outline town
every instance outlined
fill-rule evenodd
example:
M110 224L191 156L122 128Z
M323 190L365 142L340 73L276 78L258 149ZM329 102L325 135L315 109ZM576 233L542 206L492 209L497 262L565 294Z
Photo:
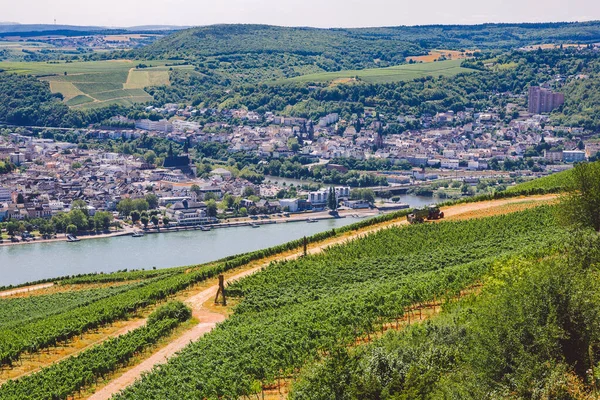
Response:
M5 128L0 139L0 160L5 159L4 168L15 169L0 176L0 221L21 221L41 218L49 219L73 210L76 201L88 220L47 229L49 235L60 229L66 232L69 225L71 233L120 225L112 221L114 217L129 217L133 223L148 228L213 224L224 219L254 217L258 215L319 211L329 208L367 209L376 206L382 210L409 207L393 194L412 192L446 198L445 187L462 188L462 195L503 188L526 176L535 177L570 168L577 162L595 158L600 148L600 142L580 128L552 126L546 113L562 103L562 95L543 88L531 87L526 110L523 99L516 95L504 110L447 112L417 117L406 115L393 117L396 123L419 127L396 133L387 131L389 118L369 109L347 121L332 112L317 121L237 110L200 109L166 103L162 108L147 106L145 112L162 118L131 120L121 116L110 119L121 128L71 130L73 135L96 141L138 139L143 136L163 139L187 147L205 143L217 143L226 147L228 153L256 156L269 179L258 173L250 178L226 165L213 167L201 164L203 175L187 153L169 154L156 166L157 156L152 150L141 156L85 148L75 143L40 137L23 128ZM336 201L330 203L328 185L310 179L287 186L284 179L298 175L284 169L281 162L292 157L302 157L306 169L322 168L339 176L352 170L338 161L376 162L378 172L359 171L358 176L377 176L376 183L365 189L355 178L335 187ZM202 125L193 119L198 115L212 115L218 121ZM122 205L140 199L136 207ZM429 184L439 190L431 192ZM376 196L384 198L376 204Z

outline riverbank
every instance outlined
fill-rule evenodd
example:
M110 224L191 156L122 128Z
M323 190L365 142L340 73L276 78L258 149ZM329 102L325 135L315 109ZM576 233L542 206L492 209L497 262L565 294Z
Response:
M88 234L80 236L77 236L77 238L83 240L98 239L115 237L124 236L128 236L132 234L135 229L127 226L123 229L118 231L108 233ZM9 241L0 243L0 247L3 247L19 245L35 244L44 243L57 243L69 241L66 234L59 234L62 236L56 238L48 239L39 239L27 241L23 241L15 242Z
M367 209L365 210L338 210L338 217L332 216L327 211L292 214L288 217L280 217L264 219L258 219L254 220L249 218L238 219L230 222L224 222L216 224L188 226L179 226L168 228L159 228L161 229L150 228L143 231L148 234L171 232L202 230L202 228L218 229L251 226L256 226L297 222L311 222L331 219L351 217L360 218L365 218L374 216L380 214L379 210Z
M143 229L131 227L126 225L124 229L115 232L76 236L82 240L101 239L124 236L130 236L136 231L142 231L146 234L167 233L174 232L202 230L202 227L213 229L231 228L249 226L276 224L295 222L305 222L308 220L317 221L336 218L325 211L320 212L312 212L296 214L292 214L288 217L282 217L253 220L249 218L238 219L233 221L201 226L200 225L190 226L177 226L165 228L153 228ZM61 234L61 237L50 239L38 239L29 241L9 242L0 243L0 247L31 244L64 242L68 241L66 234ZM364 218L379 215L379 210L339 210L340 219L349 216L353 216L359 218Z
M84 240L74 243L63 241L51 243L41 243L29 246L8 246L0 247L0 286L18 285L27 282L37 282L60 276L69 276L93 273L108 273L123 270L178 267L184 265L194 265L278 245L322 232L340 228L361 220L348 215L344 218L330 218L318 220L314 223L301 222L295 223L274 223L262 225L257 230L247 225L236 225L236 229L215 229L205 232L199 230L173 231L168 234L150 234L135 238L130 235L124 237L109 237L96 240Z

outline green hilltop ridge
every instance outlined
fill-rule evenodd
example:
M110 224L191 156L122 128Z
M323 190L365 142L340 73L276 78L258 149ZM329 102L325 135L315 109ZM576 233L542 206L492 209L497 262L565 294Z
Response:
M406 26L344 29L325 29L301 27L285 27L265 25L214 25L181 30L132 53L142 57L159 57L163 58L176 57L201 57L245 53L293 53L301 55L313 55L336 56L345 55L345 59L359 58L354 62L369 58L374 59L383 57L387 61L393 61L389 57L414 55L421 51L424 55L430 48L511 48L533 44L559 41L566 42L591 43L600 39L600 21L576 23L502 24ZM400 57L395 61L402 61Z
M123 58L128 59L185 61L194 64L199 75L194 78L224 84L243 84L273 81L310 74L392 67L406 63L406 57L424 55L433 49L445 49L467 51L497 49L510 49L543 43L591 43L600 41L600 21L577 23L504 24L407 26L345 29L330 29L234 24L214 25L185 29L166 36L146 46L129 51L90 55L83 59Z

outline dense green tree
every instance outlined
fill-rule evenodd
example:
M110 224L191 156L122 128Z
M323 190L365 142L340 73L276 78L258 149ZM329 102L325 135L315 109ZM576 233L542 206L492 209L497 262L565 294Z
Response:
M567 223L576 227L583 227L593 228L595 231L600 232L600 162L595 162L591 163L580 163L571 171L567 194L565 196L565 201L561 202L561 210L563 218Z
M113 219L113 217L112 213L104 211L97 211L94 216L93 219L96 231L97 230L108 230Z
M66 228L66 233L70 234L71 235L75 235L78 231L78 230L77 226L73 224L69 224Z
M68 217L70 224L76 226L78 231L83 231L88 229L88 218L84 212L80 209L73 209L68 213Z
M145 195L144 199L148 204L148 208L151 209L156 209L158 206L158 198L155 194L151 193Z
M140 220L141 216L141 214L138 210L134 210L130 213L130 217L133 223L135 223Z
M337 210L337 199L335 191L333 187L330 187L328 192L327 201L327 205L330 210Z
M6 225L6 229L9 236L15 236L21 229L20 224L17 222L13 221L9 221Z
M210 217L216 217L218 209L216 201L213 199L210 200L206 202L207 210L207 215Z

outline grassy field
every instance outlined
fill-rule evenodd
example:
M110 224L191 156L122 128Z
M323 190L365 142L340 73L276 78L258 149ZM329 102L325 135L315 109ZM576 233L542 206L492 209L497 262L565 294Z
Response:
M460 67L461 60L448 60L436 62L412 64L407 64L385 68L379 68L359 70L348 70L333 72L315 73L277 81L275 83L302 82L326 82L357 78L361 81L369 83L387 83L410 80L426 76L452 76L459 73L473 71L470 69Z
M9 55L18 57L26 55L23 51L34 52L38 52L42 50L55 49L55 47L49 44L43 43L32 42L16 41L0 40L0 51L8 51Z
M66 104L74 108L87 108L107 106L113 104L127 105L152 101L152 96L142 90L146 87L160 85L169 85L169 67L165 67L165 62L143 61L149 68L139 69L134 68L140 61L120 60L112 61L77 62L69 63L19 62L0 62L0 68L9 72L34 75L50 83L50 87L53 92L63 94ZM187 68L179 66L174 68Z
M169 85L169 75L166 69L162 70L158 66L149 71L145 70L131 70L126 81L123 85L124 89L142 89L145 87L152 86Z

